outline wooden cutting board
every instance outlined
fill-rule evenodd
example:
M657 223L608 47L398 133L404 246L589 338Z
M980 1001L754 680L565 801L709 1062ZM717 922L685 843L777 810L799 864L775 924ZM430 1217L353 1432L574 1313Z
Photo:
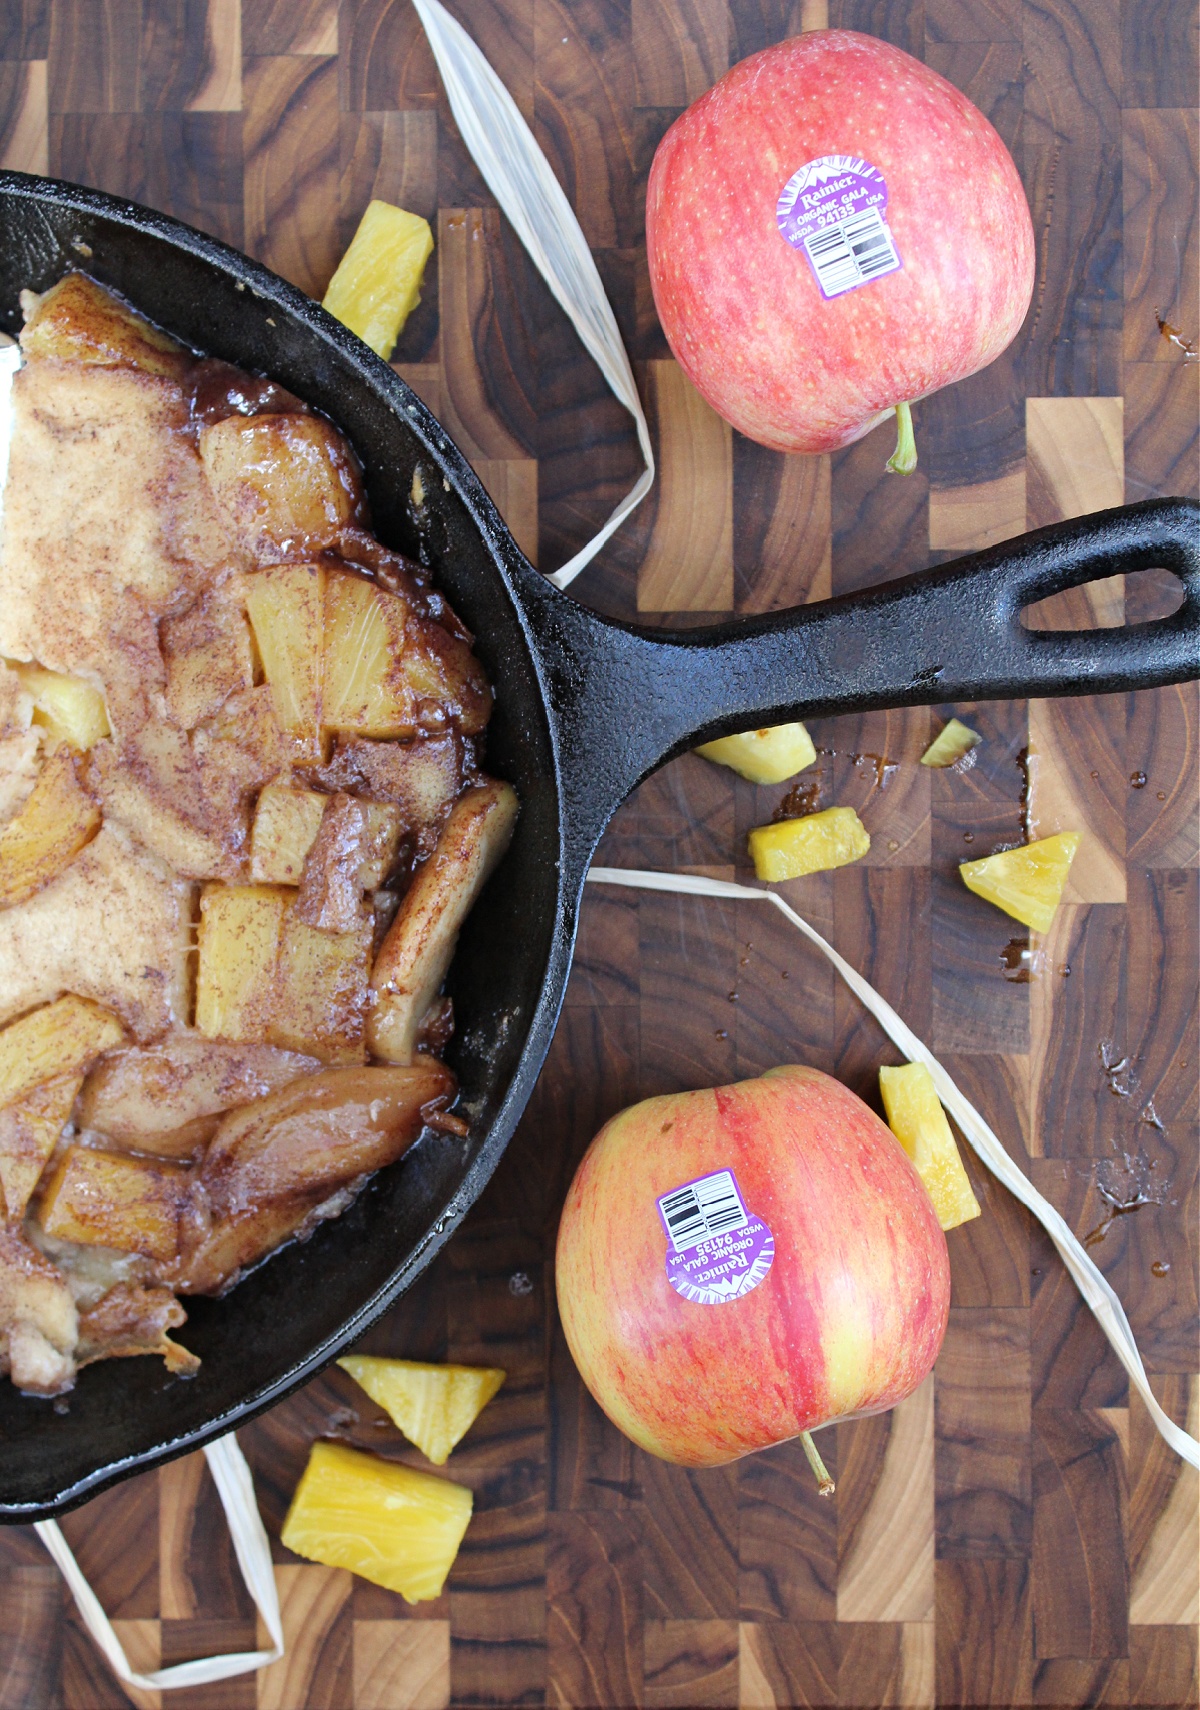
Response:
M575 587L584 600L625 618L697 622L842 593L1020 532L1024 527L1154 494L1197 493L1200 368L1158 329L1199 335L1195 161L1198 146L1194 0L474 0L457 6L537 132L577 209L627 340L659 444L661 479L651 497ZM503 1365L510 1379L448 1469L476 1490L476 1519L438 1603L409 1609L398 1598L275 1549L290 1653L273 1669L220 1687L174 1695L176 1707L400 1710L401 1705L1184 1706L1196 1703L1197 1485L1157 1437L1046 1241L1010 1199L973 1170L984 1216L951 1236L955 1303L933 1382L892 1414L828 1433L838 1494L820 1502L798 1447L688 1474L633 1450L583 1393L556 1325L551 1263L556 1214L575 1162L598 1124L628 1101L803 1059L873 1097L879 1062L896 1060L877 1029L791 931L757 907L589 891L567 1008L530 1112L481 1204L428 1275L363 1344L379 1352ZM1197 970L1200 963L1196 685L1133 697L889 713L813 724L822 801L855 804L874 837L860 865L787 886L787 894L933 1046L1030 1174L1085 1237L1105 1226L1113 1198L1151 1202L1113 1220L1092 1250L1124 1300L1163 1406L1196 1429L1200 1343L1197 1305ZM134 196L242 246L317 296L373 194L423 213L436 225L425 299L403 336L398 363L473 461L529 554L555 568L589 536L634 478L634 438L463 152L408 0L0 0L0 160ZM974 378L916 411L921 467L907 482L887 477L885 431L832 458L786 459L733 436L697 399L668 354L648 293L641 221L654 145L676 114L728 65L790 32L828 22L886 35L948 76L991 116L1016 155L1034 212L1039 280L1016 346ZM132 1656L141 1666L250 1645L256 1636L217 1505L198 1456L106 1494L63 1524ZM126 1703L69 1606L32 1531L0 1530L0 1706L91 1710ZM619 813L605 860L744 875L744 836L784 790L757 790L690 756L652 778ZM243 1433L269 1529L276 1534L310 1443L331 1434L416 1461L342 1373L325 1377ZM965 892L955 862L1034 832L1078 826L1086 833L1066 903L1030 968L1029 943L1012 922ZM986 739L971 772L932 774L915 764L943 714L961 711ZM1098 622L1157 610L1161 588L1117 582L1091 597Z

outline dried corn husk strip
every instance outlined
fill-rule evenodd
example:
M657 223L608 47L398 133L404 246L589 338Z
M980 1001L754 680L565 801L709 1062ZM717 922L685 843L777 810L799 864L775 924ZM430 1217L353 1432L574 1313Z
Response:
M515 102L474 41L437 0L413 0L440 70L452 111L466 145L498 203L617 398L633 417L646 469L595 537L548 579L561 589L574 580L651 488L656 468L647 423L617 324L589 248L567 198Z
M232 1432L205 1447L204 1451L226 1515L240 1570L272 1639L272 1649L205 1657L143 1674L133 1670L118 1637L55 1521L36 1522L35 1528L66 1581L86 1627L118 1678L137 1689L156 1690L197 1686L251 1672L279 1659L285 1653L280 1612L270 1548L256 1502L250 1470Z
M1191 1466L1200 1468L1200 1443L1167 1416L1151 1390L1137 1344L1120 1300L1057 1210L1038 1191L1011 1159L998 1137L933 1055L884 999L778 893L704 877L643 870L593 867L587 875L588 881L663 892L770 902L827 957L839 974L909 1061L924 1063L933 1077L938 1095L982 1162L1041 1223L1167 1443Z

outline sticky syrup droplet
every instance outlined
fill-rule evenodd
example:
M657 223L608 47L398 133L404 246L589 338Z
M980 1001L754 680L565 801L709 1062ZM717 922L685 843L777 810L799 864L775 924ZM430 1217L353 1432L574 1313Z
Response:
M1156 791L1157 798L1160 802L1166 800L1166 791Z
M721 1029L715 1031L715 1038L720 1041L727 1040L729 1036L727 1030Z
M1162 1260L1154 1262L1151 1266L1151 1270L1153 1275L1160 1278L1168 1275L1171 1269L1170 1263Z
M964 842L969 844L974 842L974 834L970 832L966 832L964 835Z
M1130 784L1133 789L1141 789L1145 787L1147 782L1147 776L1144 771L1138 770L1130 775Z

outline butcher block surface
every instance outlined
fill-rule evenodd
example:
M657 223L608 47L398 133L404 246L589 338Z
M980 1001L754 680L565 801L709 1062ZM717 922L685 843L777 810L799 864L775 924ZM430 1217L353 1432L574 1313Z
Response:
M785 1060L816 1064L875 1102L877 1068L898 1055L817 954L763 906L589 888L564 1016L531 1108L482 1201L422 1280L362 1342L367 1352L504 1366L509 1379L445 1469L475 1490L476 1513L443 1597L416 1607L355 1577L291 1557L277 1535L311 1441L330 1435L418 1465L422 1459L336 1367L241 1433L275 1552L289 1654L258 1676L161 1696L179 1710L436 1710L440 1706L1195 1706L1200 1562L1197 1480L1166 1448L1042 1233L970 1160L983 1216L949 1235L954 1304L934 1378L892 1413L822 1434L837 1497L820 1500L798 1443L707 1473L667 1467L623 1441L581 1388L556 1321L552 1262L557 1213L576 1161L603 1120L638 1097L747 1077ZM621 618L691 623L849 592L1067 516L1198 487L1197 58L1195 0L454 0L532 126L576 209L623 330L660 453L656 489L572 591ZM862 863L780 888L928 1042L1081 1237L1124 1301L1162 1406L1196 1431L1200 1398L1197 1283L1200 898L1197 690L1195 684L1143 694L817 719L805 806L854 805L873 837ZM369 198L379 196L430 218L437 245L396 362L470 458L525 550L548 571L579 549L638 473L634 435L465 155L408 0L0 0L0 163L126 194L219 235L319 297ZM914 410L921 465L907 480L886 475L887 429L830 458L786 458L743 440L706 409L671 358L653 311L642 231L645 180L656 143L675 116L741 56L826 21L888 37L951 79L989 115L1015 154L1034 214L1038 279L1024 332L991 368ZM254 1646L255 1622L202 1458L194 1455L108 1491L62 1523L136 1667ZM0 1528L0 1708L102 1710L129 1702L90 1641L33 1530ZM652 777L620 811L601 849L605 862L750 879L744 836L784 799L690 755ZM1062 828L1085 833L1063 906L1043 943L963 888L956 862ZM1116 624L1164 609L1154 574L1061 598L1053 622ZM952 711L984 737L973 769L930 773L917 758Z

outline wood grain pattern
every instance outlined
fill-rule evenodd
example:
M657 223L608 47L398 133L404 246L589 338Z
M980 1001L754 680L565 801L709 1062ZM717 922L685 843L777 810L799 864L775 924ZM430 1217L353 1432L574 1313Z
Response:
M341 1371L327 1373L242 1433L275 1555L291 1654L270 1672L171 1695L173 1710L441 1710L441 1706L1050 1707L1196 1707L1200 1529L1196 1478L1166 1449L1040 1229L968 1155L982 1217L951 1234L952 1324L932 1383L899 1410L823 1434L838 1495L820 1501L795 1444L712 1473L667 1467L634 1448L598 1410L573 1367L554 1308L552 1258L558 1212L573 1170L600 1124L637 1097L747 1076L791 1058L841 1075L877 1108L877 1067L896 1055L820 960L762 908L588 889L561 1025L526 1119L466 1229L361 1344L372 1353L502 1364L510 1377L446 1469L473 1489L477 1511L445 1593L424 1606L289 1555L277 1535L312 1440L331 1436L418 1466L422 1459ZM659 444L660 483L573 591L614 617L658 623L768 610L865 587L1065 516L1162 493L1200 494L1200 367L1160 333L1156 315L1197 339L1197 5L1182 0L455 0L461 16L510 88L574 203L620 322ZM1082 1238L1124 1300L1163 1407L1195 1430L1200 1380L1200 766L1200 690L1188 685L1152 694L812 720L818 805L854 804L874 840L862 865L780 888L900 1008ZM429 217L438 243L394 362L469 455L526 552L552 570L595 531L639 470L633 430L507 227L460 142L409 0L0 0L0 161L147 200L252 252L318 294L373 195ZM918 473L904 482L886 475L887 429L827 458L783 458L730 433L695 396L672 360L654 312L642 238L646 174L664 130L727 65L793 32L831 25L874 32L923 58L985 111L1013 150L1031 201L1039 258L1033 310L1017 342L991 368L917 406ZM255 1623L203 1460L193 1456L101 1496L64 1525L133 1659L145 1667L255 1644ZM100 1710L169 1699L121 1691L76 1618L33 1532L0 1530L0 1710ZM648 781L615 817L600 858L753 880L744 839L784 798L688 755ZM1055 929L1040 940L963 888L957 863L1023 840L1026 827L1086 834ZM1162 608L1163 583L1136 577L1046 604L1032 623L1141 622ZM983 736L970 767L931 773L917 762L931 735L956 713Z

